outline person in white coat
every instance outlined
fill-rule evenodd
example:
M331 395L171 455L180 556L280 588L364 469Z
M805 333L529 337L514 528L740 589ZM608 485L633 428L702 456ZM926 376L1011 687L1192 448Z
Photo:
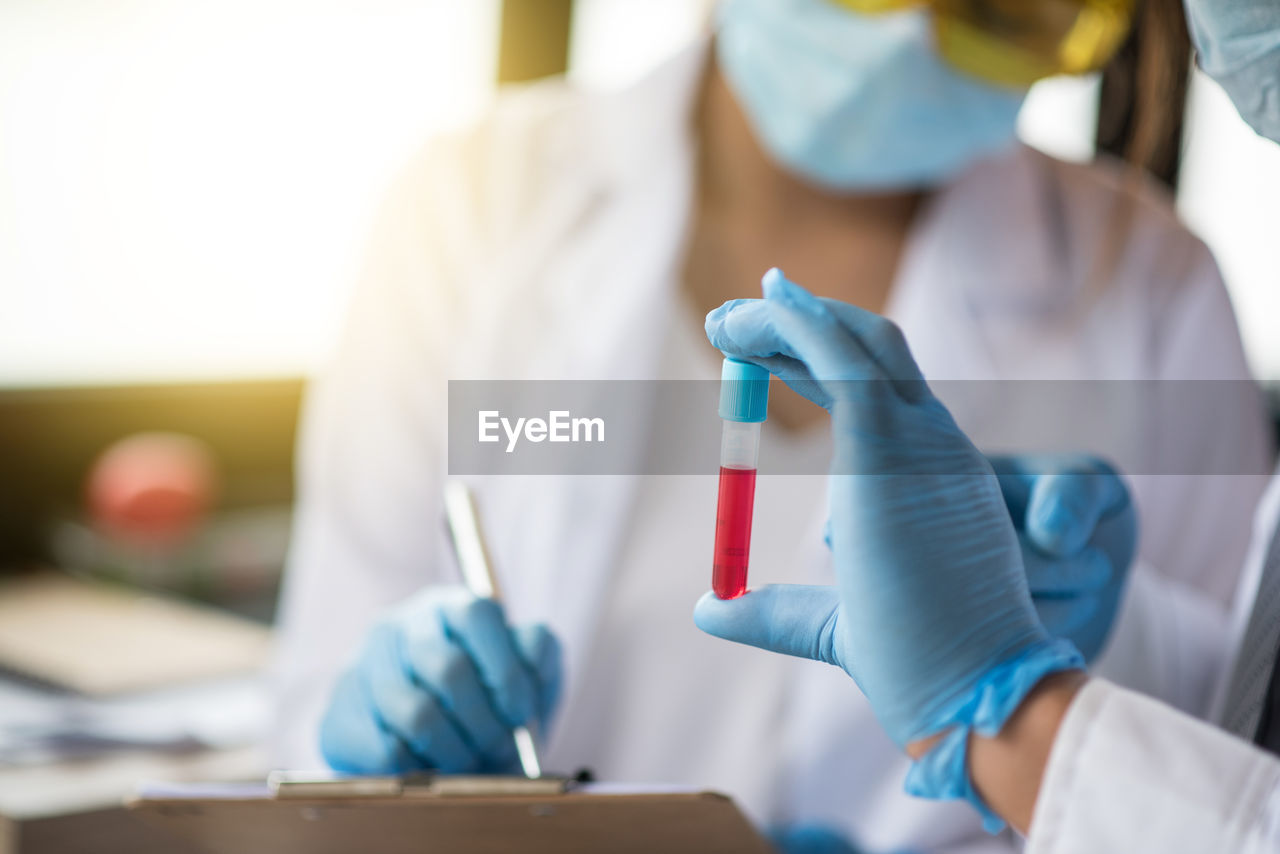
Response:
M900 468L918 464L922 428L932 454L947 453L954 469L932 465L889 503L877 499L853 466L838 468L833 483L831 542L838 568L835 588L766 588L729 603L705 596L694 613L699 625L718 636L794 655L815 657L843 667L858 683L899 745L916 760L920 794L965 799L992 821L999 815L1027 833L1030 854L1256 853L1280 851L1280 469L1257 511L1254 538L1237 599L1230 664L1221 669L1213 717L1222 729L1079 670L1079 656L1056 656L1028 598L1015 536L993 475L955 478L956 471L983 474L984 463L930 393L862 400L850 394L829 405L837 445L874 443L875 453L892 456L897 437L876 436L876 425L889 423L918 443L901 451ZM793 356L787 380L828 376L919 377L902 337L884 321L849 307L833 311L788 282L774 282L763 304L726 306L707 323L711 340L735 358ZM1280 143L1280 6L1267 0L1188 0L1187 11L1203 68L1222 83L1251 127ZM1085 529L1097 522L1101 497L1124 492L1114 474L1074 479L1076 523ZM984 698L982 711L966 700L977 692Z
M481 477L474 482L508 604L506 614L454 599L457 578L440 523L449 380L716 378L717 359L699 343L698 317L768 265L788 262L827 293L887 313L911 333L930 379L1249 379L1229 305L1209 252L1174 219L1167 200L1113 163L1064 164L1012 142L1019 92L991 91L950 71L932 55L919 12L867 19L821 0L726 3L715 51L697 45L627 92L591 96L551 82L506 96L475 130L431 143L398 183L380 219L339 357L311 391L303 424L298 515L280 616L278 761L312 766L324 733L326 758L349 770L501 768L512 759L501 726L558 707L544 764L566 772L587 765L603 778L695 783L729 792L764 826L829 821L869 850L985 844L967 810L915 801L899 791L906 763L874 724L871 711L825 672L780 659L770 663L702 636L688 624L685 602L706 584L688 569L690 556L711 554L715 477ZM1255 503L1270 453L1259 400L1244 397L1237 407L1167 425L1138 470L1160 475L1134 484L1146 545L1109 657L1117 677L1194 711L1219 654L1245 509ZM895 165L887 157L916 137L889 123L853 136L875 143L850 177L807 172L773 139L734 46L775 70L760 36L773 33L802 56L835 31L849 44L898 45L866 66L839 66L875 104L915 96L894 89L905 68L949 95L931 104L934 140ZM832 571L820 541L826 486L819 476L761 479L758 512L778 521L756 530L754 562L819 580ZM771 411L778 470L818 472L830 446L807 403L778 396ZM857 751L856 803L811 789L827 755ZM951 127L983 129L940 160L932 149ZM1123 456L1157 425L1140 422L1103 451ZM1209 455L1221 478L1174 476L1183 461ZM369 679L385 661L401 662L413 678ZM1043 436L998 434L1006 449L1042 444ZM980 437L992 418L976 409L961 420ZM493 627L496 647L456 642ZM431 653L404 663L405 648Z

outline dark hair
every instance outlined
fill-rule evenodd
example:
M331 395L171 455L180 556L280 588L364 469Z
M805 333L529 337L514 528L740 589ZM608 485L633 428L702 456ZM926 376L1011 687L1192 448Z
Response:
M1138 0L1130 36L1104 70L1096 140L1098 149L1121 157L1132 165L1149 173L1170 187L1175 189L1180 159L1182 132L1190 68L1191 47L1181 0Z

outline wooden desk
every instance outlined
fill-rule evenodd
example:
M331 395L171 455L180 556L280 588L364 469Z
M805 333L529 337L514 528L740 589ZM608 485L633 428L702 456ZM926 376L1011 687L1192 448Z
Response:
M124 752L94 759L38 766L0 767L0 854L76 854L81 851L96 854L138 854L154 852L185 854L191 850L156 826L142 821L122 807L122 802L142 780L202 781L262 778L266 763L258 748L244 748L225 751L206 751L181 755L161 755L143 752Z

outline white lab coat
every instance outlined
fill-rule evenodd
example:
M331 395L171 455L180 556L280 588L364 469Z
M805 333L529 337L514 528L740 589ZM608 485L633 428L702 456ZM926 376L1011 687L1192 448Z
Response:
M1280 758L1150 699L1096 679L1084 688L1065 716L1044 775L1028 839L1027 854L1167 854L1171 852L1253 854L1280 851ZM1253 542L1240 586L1231 646L1238 653L1270 543L1280 519L1280 471L1258 509ZM1232 667L1220 667L1218 706L1222 700Z
M397 184L376 230L339 357L310 391L303 424L298 515L281 610L277 757L291 766L317 765L316 727L333 680L378 614L426 584L456 580L439 521L445 450L446 382L451 379L643 379L652 377L676 292L695 176L689 114L706 51L699 45L627 92L585 96L553 82L510 94L477 129L433 143ZM1207 249L1177 224L1164 201L1122 187L1112 168L1063 165L1022 147L976 168L936 195L910 236L887 312L903 327L928 378L1247 378L1229 303ZM767 803L750 794L770 787L728 786L760 821L824 820L877 849L988 845L967 806L917 802L900 792L905 765L845 676L806 661L761 662L787 669L773 751L761 751L753 772L774 782ZM1218 648L1222 623L1213 606L1230 589L1262 478L1162 478L1135 484L1145 534L1144 556L1164 574L1139 572L1135 600L1113 651L1120 679L1188 705L1203 692L1197 671ZM565 703L573 707L586 654L601 636L597 616L624 544L635 477L525 477L474 479L514 621L548 621L566 649ZM1160 434L1159 454L1215 454L1227 471L1266 471L1269 463L1260 402L1185 423L1136 423L1135 435ZM1133 198L1136 214L1108 288L1088 293L1083 261L1099 254L1117 198ZM650 703L689 709L689 727L732 711L715 689L675 697L654 683ZM590 764L569 732L557 731L547 760L563 771ZM992 412L956 413L981 442L987 428L1009 438ZM1165 658L1160 666L1132 667L1125 650L1155 647ZM820 546L793 580L827 577ZM721 779L709 766L682 770L689 784ZM1196 629L1187 653L1162 639L1187 635L1180 616ZM674 738L651 745L649 759L682 749Z

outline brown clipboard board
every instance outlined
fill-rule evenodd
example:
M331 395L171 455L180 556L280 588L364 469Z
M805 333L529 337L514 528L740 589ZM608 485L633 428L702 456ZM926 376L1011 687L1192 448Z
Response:
M616 794L573 791L542 796L405 797L401 796L324 797L172 798L161 796L135 798L129 805L139 818L182 845L182 850L207 854L349 854L435 854L508 854L513 851L534 854L653 854L773 854L770 845L760 836L729 797L710 792Z

